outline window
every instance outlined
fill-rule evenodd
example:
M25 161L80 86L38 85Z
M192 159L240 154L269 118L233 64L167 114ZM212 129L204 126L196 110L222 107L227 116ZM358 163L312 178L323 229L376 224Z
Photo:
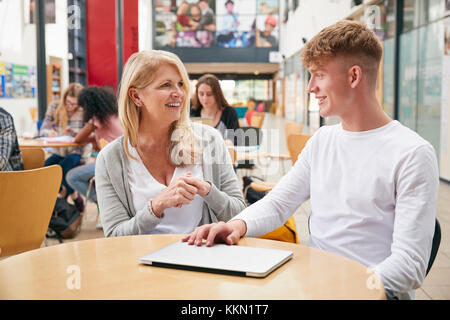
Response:
M382 81L383 87L383 97L382 106L384 111L392 118L394 117L394 38L384 40L383 57L383 77Z

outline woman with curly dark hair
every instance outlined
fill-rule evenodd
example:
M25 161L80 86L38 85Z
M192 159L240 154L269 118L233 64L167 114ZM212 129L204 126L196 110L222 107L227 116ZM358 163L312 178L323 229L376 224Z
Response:
M124 134L118 118L118 113L117 100L114 94L107 90L96 86L83 88L78 97L78 104L83 107L85 111L84 116L84 120L86 124L80 132L75 137L75 142L80 143L87 142L93 145L94 150L99 151L100 139L103 139L109 142ZM73 189L86 196L90 180L95 174L95 162L91 162L73 169L69 171L66 178L69 184ZM94 202L97 201L95 189L93 187L88 199ZM84 205L80 196L75 203L80 210L84 209Z

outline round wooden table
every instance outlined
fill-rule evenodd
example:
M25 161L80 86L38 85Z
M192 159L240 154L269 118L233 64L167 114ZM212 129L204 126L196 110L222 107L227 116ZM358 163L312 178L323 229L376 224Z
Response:
M0 261L0 299L156 299L173 300L183 299L202 300L242 300L345 299L385 299L384 288L378 278L363 265L339 255L301 245L254 238L242 238L238 245L285 249L295 252L292 259L264 278L253 278L180 270L142 265L137 260L142 256L181 239L182 235L143 235L134 236L97 239L66 243L34 250L10 257Z

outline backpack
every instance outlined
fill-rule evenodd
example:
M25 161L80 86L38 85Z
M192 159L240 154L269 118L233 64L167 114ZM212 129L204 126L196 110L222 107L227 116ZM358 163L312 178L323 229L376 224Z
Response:
M292 215L282 226L270 232L258 237L259 238L265 239L282 241L294 243L300 243L299 240L296 228L296 224L295 220ZM250 187L250 185L253 181L252 177L243 176L243 184L245 199L249 204L252 204L264 197L266 193L257 191Z
M243 190L246 197L246 201L250 204L252 204L263 198L266 195L264 194L266 193L257 191L250 187L248 187L253 181L252 177L244 176L243 179ZM245 194L245 192L246 187L247 188L247 192Z
M75 206L68 203L65 198L61 198L57 197L55 205L50 221L46 237L51 238L57 238L61 243L63 239L68 239L72 238L79 232L82 219L81 213Z

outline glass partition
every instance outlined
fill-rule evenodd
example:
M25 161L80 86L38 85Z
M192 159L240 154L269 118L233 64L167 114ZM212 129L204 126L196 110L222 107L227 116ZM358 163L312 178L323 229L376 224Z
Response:
M442 61L444 50L444 41L443 22L439 21L420 28L419 33L420 40L419 41L420 46L419 51L419 68L417 86L418 91L417 102L417 132L434 146L435 150L439 152L441 103Z
M394 118L394 46L395 40L393 38L384 40L383 51L383 75L382 79L383 93L383 97L382 106L384 111L392 118Z
M416 29L400 36L400 52L399 81L398 85L399 95L399 121L406 126L416 131L417 92L418 56L418 30Z

